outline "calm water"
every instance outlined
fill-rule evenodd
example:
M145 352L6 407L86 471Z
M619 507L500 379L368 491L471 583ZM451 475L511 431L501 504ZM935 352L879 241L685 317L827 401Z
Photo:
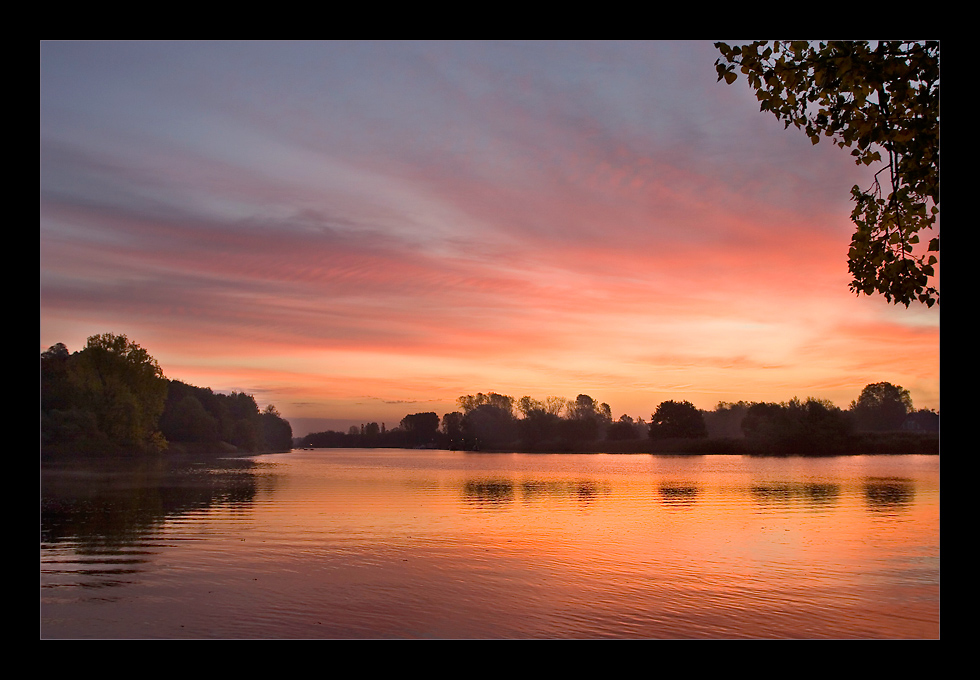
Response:
M52 638L939 638L939 458L935 456L861 456L818 459L709 456L466 454L452 451L348 450L303 451L171 468L163 465L95 470L45 470L42 474L41 637Z

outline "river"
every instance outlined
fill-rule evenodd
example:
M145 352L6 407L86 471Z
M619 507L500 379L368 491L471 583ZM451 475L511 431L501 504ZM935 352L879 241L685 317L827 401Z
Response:
M354 449L322 449L186 464L159 462L43 467L41 474L41 638L170 639L939 639L940 470L939 456L752 457L732 456L574 455Z

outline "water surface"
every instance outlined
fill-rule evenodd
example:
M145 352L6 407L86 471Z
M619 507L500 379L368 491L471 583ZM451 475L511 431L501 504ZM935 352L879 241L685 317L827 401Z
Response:
M45 469L42 474L41 636L53 638L939 638L939 456L793 457L491 454L438 451L327 449L187 465L157 464Z

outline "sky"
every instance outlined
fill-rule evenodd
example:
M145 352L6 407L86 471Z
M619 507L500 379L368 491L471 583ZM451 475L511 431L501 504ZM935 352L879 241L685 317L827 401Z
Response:
M847 269L852 185L870 186L873 172L830 143L811 144L804 134L763 112L743 77L730 86L717 80L713 42L50 42L40 43L40 350L59 342L76 352L96 333L125 334L156 358L167 377L222 392L247 392L291 421L295 434L374 421L393 427L408 413L455 411L457 396L484 392L533 397L589 395L619 415L646 418L665 400L687 400L706 410L723 401L778 401L815 396L846 408L868 383L887 381L908 388L916 408L939 409L939 308L893 306L881 298L853 295Z

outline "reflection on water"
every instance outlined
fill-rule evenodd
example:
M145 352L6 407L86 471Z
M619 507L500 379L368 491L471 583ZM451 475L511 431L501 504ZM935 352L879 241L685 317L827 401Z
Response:
M869 478L865 483L865 495L869 508L873 510L890 510L908 508L914 500L915 491L912 479L894 478Z
M491 505L514 502L514 483L502 480L472 480L465 483L463 489L463 498L467 504L479 506L487 504Z
M531 501L538 497L564 498L587 504L592 502L602 495L609 493L609 489L594 481L588 480L573 481L569 480L556 480L528 479L517 482L499 479L492 480L481 479L466 481L463 485L462 496L466 504L474 507L507 505L514 502L519 492L523 501Z
M214 461L205 465L154 464L51 468L42 472L41 582L42 634L46 637L257 638L473 638L905 638L938 637L939 505L938 457L908 456L795 458L478 454L432 451L327 450Z
M42 470L41 520L42 576L47 578L47 587L77 586L91 588L125 585L131 581L125 577L137 573L163 550L159 538L168 523L201 514L218 505L231 506L250 503L257 493L256 478L251 472L259 466L251 459L220 459L206 465L198 463L171 464L165 461L133 461L121 459L97 463L53 464Z
M841 491L841 485L837 483L801 483L784 482L775 484L765 484L753 486L750 492L760 504L796 502L812 506L832 505L840 501Z
M665 505L672 507L679 507L692 506L695 502L700 492L696 485L690 484L680 484L675 482L673 483L662 483L659 487L659 492Z

